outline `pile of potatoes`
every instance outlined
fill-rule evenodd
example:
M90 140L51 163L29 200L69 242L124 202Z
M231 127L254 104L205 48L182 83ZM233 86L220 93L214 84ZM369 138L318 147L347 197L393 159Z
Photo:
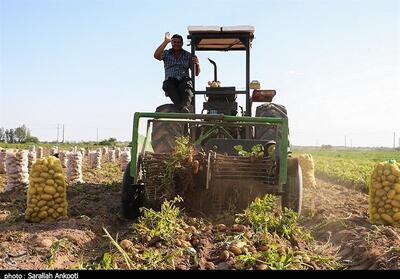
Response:
M38 147L37 152L37 159L42 159L43 157L43 147Z
M16 150L18 151L11 150L7 150L6 159L6 179L7 183L6 186L5 191L10 191L16 188L25 188L28 186L29 182L28 159L28 150Z
M115 157L115 150L108 150L108 162L115 162L116 158Z
M125 171L126 168L131 159L130 152L126 151L122 151L120 154L120 162L121 170L124 171Z
M369 218L372 224L388 224L393 225L395 224L400 225L400 165L393 160L386 162L382 162L376 165L372 174L369 190Z
M53 221L67 217L67 207L66 188L65 175L60 160L53 156L51 156L38 160L34 163L30 172L29 185L27 196L27 208L25 214L26 221L32 222Z
M62 167L65 168L67 167L67 152L63 151L59 151L59 157Z
M101 169L101 162L102 154L100 149L96 150L98 151L90 152L89 155L89 165L91 169Z
M32 166L36 161L37 155L35 150L32 150L34 151L29 150L28 157L28 169L30 170Z
M312 188L316 187L316 184L314 172L314 162L313 158L311 154L303 154L298 157L300 166L302 170L303 180L304 186Z
M6 157L6 150L4 149L0 149L0 174L4 174L6 171L6 163L5 165Z

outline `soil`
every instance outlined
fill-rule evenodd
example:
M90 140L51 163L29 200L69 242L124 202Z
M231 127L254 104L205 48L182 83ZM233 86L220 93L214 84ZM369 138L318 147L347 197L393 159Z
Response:
M88 170L85 162L84 169L84 177L85 183L71 186L67 189L69 218L52 224L46 223L36 224L24 222L24 213L26 202L26 191L22 189L0 194L0 269L45 269L49 268L62 269L84 268L85 264L97 261L106 251L110 251L110 240L106 238L104 228L115 238L118 234L119 240L130 237L133 222L120 217L119 212L122 173L117 164L104 163L101 170ZM299 222L301 226L310 231L312 236L316 239L319 248L339 261L341 269L400 269L400 228L373 225L368 222L368 195L347 185L341 185L317 178L317 187L304 189L304 209ZM205 226L198 234L187 241L197 252L199 269L229 269L233 267L232 252L226 252L227 260L221 260L221 254L226 247L216 247L213 242L219 237L220 230L235 231L233 227L228 225L226 229L216 226ZM142 250L150 246L162 246L155 241L151 243L135 243L135 249ZM176 264L176 269L189 269L194 267L183 261ZM5 175L0 173L0 189L5 186ZM310 263L310 268L319 270L320 266ZM257 268L263 269L263 265L258 263Z

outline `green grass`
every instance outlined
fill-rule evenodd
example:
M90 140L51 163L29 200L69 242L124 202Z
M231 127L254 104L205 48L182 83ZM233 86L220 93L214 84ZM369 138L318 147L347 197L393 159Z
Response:
M328 177L340 182L362 187L364 190L368 189L369 179L375 165L380 162L392 159L400 162L400 151L384 151L372 150L368 151L362 150L310 150L306 149L304 150L295 150L294 154L299 155L305 153L311 154L313 156L315 164L315 171L316 175L320 175Z

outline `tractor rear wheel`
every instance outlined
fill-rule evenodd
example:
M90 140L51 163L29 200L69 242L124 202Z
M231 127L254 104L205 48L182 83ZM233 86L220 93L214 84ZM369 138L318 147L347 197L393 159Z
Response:
M168 153L172 151L176 144L175 142L176 138L184 135L184 124L178 123L157 122L153 122L153 126L151 136L151 142L153 149L155 153ZM174 104L165 104L157 107L156 112L168 113L172 112L174 113L179 112L177 108Z
M266 117L283 118L287 118L287 111L285 107L281 105L273 103L268 103L260 105L256 108L256 112L255 117ZM270 125L256 127L255 135L257 139L271 140L275 140L280 137L281 139L282 129L276 125L272 124Z
M301 214L302 203L303 189L303 185L302 172L301 168L298 163L297 166L292 172L288 174L286 188L284 193L282 196L282 208L287 207L285 208L291 209L299 215Z
M144 200L144 187L140 185L135 185L133 182L133 177L130 176L130 162L129 162L124 172L122 184L121 206L122 210L122 214L124 218L129 219L135 219L140 216L140 212L139 208L143 206Z

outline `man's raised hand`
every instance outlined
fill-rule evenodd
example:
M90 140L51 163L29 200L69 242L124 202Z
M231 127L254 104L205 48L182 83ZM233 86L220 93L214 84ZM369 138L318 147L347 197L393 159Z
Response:
M168 43L171 42L171 36L169 32L165 32L165 36L164 41Z

